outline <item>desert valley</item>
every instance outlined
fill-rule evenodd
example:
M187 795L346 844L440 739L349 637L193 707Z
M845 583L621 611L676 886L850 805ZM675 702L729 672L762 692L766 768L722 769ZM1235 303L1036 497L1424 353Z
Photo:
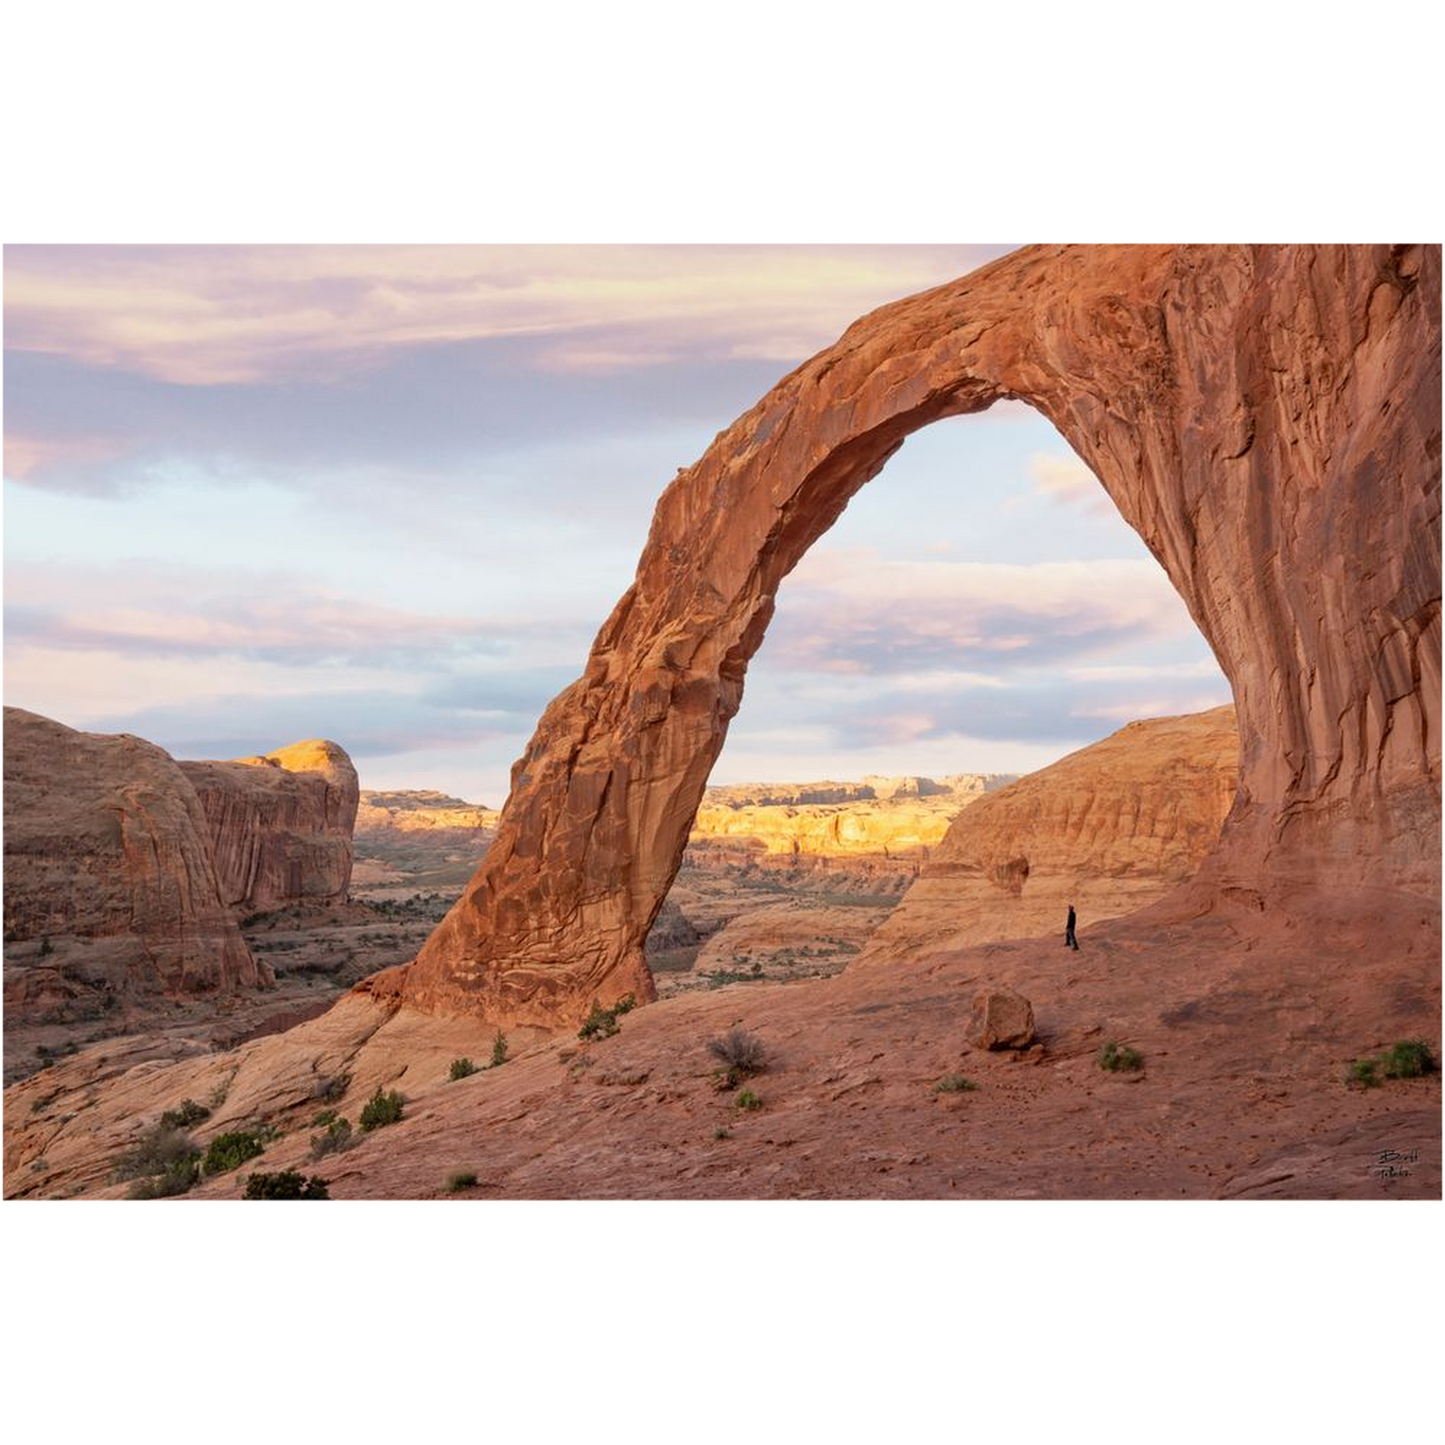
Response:
M1412 1198L1440 1196L1440 253L1438 247L1048 247L1032 247L866 315L738 418L662 492L633 582L600 629L582 674L547 705L502 797L465 798L431 788L365 788L348 739L295 741L245 758L190 760L132 734L88 731L19 707L5 708L5 1194L12 1198L578 1198ZM709 785L784 579L913 431L1001 403L1025 402L1052 420L1166 573L1228 679L1235 703L1177 715L1144 714L1034 770L899 773Z

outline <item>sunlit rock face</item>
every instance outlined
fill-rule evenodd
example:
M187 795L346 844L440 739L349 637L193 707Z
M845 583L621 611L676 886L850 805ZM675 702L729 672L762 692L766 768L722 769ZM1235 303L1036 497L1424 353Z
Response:
M271 982L270 971L251 956L218 884L205 815L181 768L162 749L131 735L109 736L80 732L19 708L4 709L5 1005L27 1013L55 1008L110 1006L131 995L209 993Z
M1202 714L1135 722L1101 741L984 798L958 816L904 898L872 936L857 963L905 964L941 951L996 940L1063 934L1068 908L1075 905L1085 942L1091 925L1146 907L1192 876L1213 849L1235 797L1239 748L1233 707L1222 707Z
M594 1000L653 996L641 945L670 884L783 578L910 433L940 418L984 410L999 398L1020 398L1043 412L1085 461L1169 575L1233 685L1240 741L1240 787L1219 841L1195 883L1201 901L1279 916L1308 908L1311 893L1355 887L1439 897L1440 743L1440 251L1435 246L1183 247L1030 247L949 284L871 312L734 422L661 496L636 577L595 641L584 676L550 704L520 762L494 844L467 890L413 963L360 986L373 995L433 1012L551 1025L575 1022Z
M264 755L225 762L183 762L179 765L198 795L212 843L218 879L224 901L246 915L295 905L329 905L345 901L353 864L353 837L359 794L357 774L346 752L333 742L309 739Z

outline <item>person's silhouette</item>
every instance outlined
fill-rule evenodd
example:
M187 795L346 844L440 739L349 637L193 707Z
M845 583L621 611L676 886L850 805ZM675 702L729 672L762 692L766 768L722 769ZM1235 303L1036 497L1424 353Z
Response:
M1074 907L1070 902L1068 909L1065 938L1065 945L1077 951L1079 947L1076 936L1076 915Z

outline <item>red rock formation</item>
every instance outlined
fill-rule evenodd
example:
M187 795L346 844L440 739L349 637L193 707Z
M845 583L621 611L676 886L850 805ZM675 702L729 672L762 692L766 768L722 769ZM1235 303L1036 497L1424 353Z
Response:
M912 431L1016 397L1044 412L1087 463L1170 576L1233 684L1241 739L1241 786L1218 848L1202 870L1199 907L1234 898L1249 908L1295 909L1308 891L1345 883L1439 898L1440 744L1440 250L1427 246L1029 247L950 284L878 309L778 384L666 489L634 581L599 634L583 677L551 703L519 764L495 842L470 886L412 964L361 987L426 1010L557 1025L628 992L653 996L641 945L670 884L782 579Z
M1239 746L1232 706L1196 715L1142 721L986 797L960 813L902 901L871 938L858 963L900 963L985 941L1062 934L1068 906L1075 903L1084 933L1097 922L1144 908L1193 876L1215 844L1236 792Z
M180 767L162 749L133 736L82 733L21 709L4 709L6 1007L32 1010L82 996L220 991L272 982L269 969L253 959L219 893L204 814Z
M353 862L352 836L359 796L357 774L344 749L329 741L312 740L289 745L266 755L223 762L183 762L179 765L197 793L210 832L223 899L243 915L299 904L330 905L346 900Z

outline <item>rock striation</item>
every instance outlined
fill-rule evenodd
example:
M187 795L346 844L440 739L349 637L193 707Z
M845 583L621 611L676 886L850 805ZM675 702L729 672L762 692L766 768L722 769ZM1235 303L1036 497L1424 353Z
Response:
M222 898L243 915L297 905L329 906L346 900L353 862L353 832L359 800L358 776L346 752L334 742L308 739L260 756L225 761L185 761L179 765L199 799L211 840Z
M899 962L984 942L1063 932L1068 905L1075 904L1086 942L1089 925L1151 905L1195 874L1216 843L1236 794L1239 748L1234 709L1227 706L1196 715L1139 721L993 794L960 814L903 899L869 941L858 963Z
M271 983L271 971L252 957L218 883L206 817L180 766L162 749L131 735L106 736L77 731L26 710L4 709L5 1006L29 1013L81 1002L114 1006L130 995L221 992Z
M1440 884L1440 248L1422 245L1027 247L959 280L875 310L783 380L673 480L660 500L635 579L598 635L583 676L551 702L515 771L495 841L468 888L412 964L361 984L370 995L436 1013L559 1027L628 992L653 997L642 944L670 885L783 579L911 433L943 417L983 411L1004 397L1026 401L1053 421L1168 573L1233 685L1241 747L1239 790L1218 844L1196 877L1194 910L1231 906L1247 916L1307 912L1310 897L1348 886L1438 901Z

